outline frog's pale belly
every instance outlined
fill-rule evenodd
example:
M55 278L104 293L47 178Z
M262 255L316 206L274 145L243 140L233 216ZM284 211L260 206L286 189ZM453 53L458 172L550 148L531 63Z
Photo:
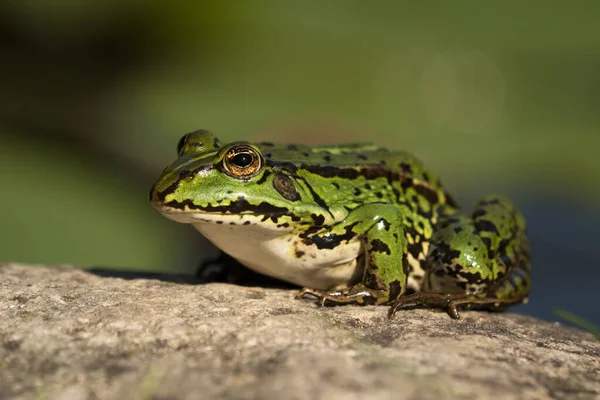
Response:
M348 286L359 281L362 277L364 266L358 261L362 251L362 245L358 240L336 246L334 249L319 249L314 245L308 246L301 242L297 235L280 230L268 230L263 227L250 225L246 226L208 223L194 223L193 226L215 245L244 265L258 272L295 284L316 289L326 290Z

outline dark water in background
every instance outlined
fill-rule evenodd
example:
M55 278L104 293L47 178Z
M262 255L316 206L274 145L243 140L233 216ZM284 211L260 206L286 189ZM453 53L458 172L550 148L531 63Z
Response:
M511 308L512 311L530 315L547 320L564 322L556 313L556 309L562 309L583 318L600 328L600 213L580 208L572 204L550 203L547 199L536 201L530 198L520 200L514 195L515 200L527 221L532 250L532 290L529 303Z

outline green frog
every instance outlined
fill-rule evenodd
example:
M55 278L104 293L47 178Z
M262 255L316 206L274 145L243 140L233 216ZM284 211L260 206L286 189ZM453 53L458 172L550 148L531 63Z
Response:
M512 304L526 302L530 288L530 248L523 216L509 200L501 196L487 196L477 204L470 215L463 214L436 176L411 154L363 143L316 146L295 144L251 143L244 141L222 144L210 131L198 130L182 137L177 147L178 159L164 170L150 191L150 202L160 212L174 221L190 224L223 251L250 269L303 287L296 298L313 298L323 305L390 305L388 316L407 306L442 308L453 318L459 318L459 308L501 310Z

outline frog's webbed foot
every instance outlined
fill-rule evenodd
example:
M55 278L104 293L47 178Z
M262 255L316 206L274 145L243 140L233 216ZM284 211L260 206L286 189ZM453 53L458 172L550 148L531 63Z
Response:
M469 296L460 294L447 294L435 293L419 292L406 296L402 296L393 302L388 312L388 318L392 318L399 309L405 306L420 306L443 309L448 313L451 318L456 319L460 319L460 315L458 311L458 305L468 304L473 302L473 296Z
M304 288L297 293L295 297L297 299L316 299L318 304L322 306L332 306L348 304L368 305L379 304L383 302L382 299L387 300L387 294L382 290L376 290L365 287L363 284L358 284L348 288L339 290L328 291Z
M526 295L512 297L504 299L498 299L494 297L480 297L472 295L460 294L447 294L428 292L419 292L406 296L402 296L393 302L388 312L388 318L392 318L397 311L405 306L419 306L443 309L454 319L461 319L457 308L496 310L502 310L511 304L528 301Z

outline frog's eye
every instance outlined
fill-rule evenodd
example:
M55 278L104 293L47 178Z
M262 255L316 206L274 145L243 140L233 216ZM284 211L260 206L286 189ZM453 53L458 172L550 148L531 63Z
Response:
M225 155L223 159L223 170L229 175L235 178L241 178L248 179L255 175L260 171L262 164L262 158L256 149L248 145L237 145L239 146L232 147Z

